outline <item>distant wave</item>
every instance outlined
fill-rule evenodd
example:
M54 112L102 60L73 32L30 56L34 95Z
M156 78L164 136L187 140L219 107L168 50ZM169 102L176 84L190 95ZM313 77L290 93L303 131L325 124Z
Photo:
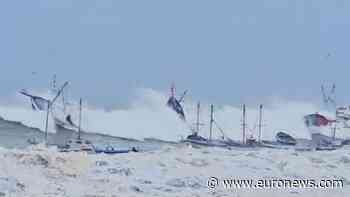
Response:
M103 134L130 139L144 140L144 138L153 139L151 138L167 141L177 141L189 134L192 126L196 119L196 115L195 102L190 99L186 99L185 110L187 117L187 123L180 120L174 112L166 107L167 95L164 93L150 89L139 89L127 109L113 109L108 111L85 104L83 111L83 117L82 126L85 131ZM287 130L292 135L299 138L311 138L303 123L302 117L309 113L321 112L320 108L313 104L300 102L296 102L281 100L275 100L268 104L263 114L263 139L273 139L278 130ZM32 111L29 101L22 99L21 104L9 106L0 105L0 116L5 119L11 121L15 121L32 128L37 128L43 131L45 126L45 112ZM215 120L230 138L237 139L242 139L241 131L242 117L241 106L219 105L215 105ZM248 106L247 111L248 135L257 135L258 106ZM205 136L209 136L209 104L202 103L201 118L201 122L205 124L201 129L201 134ZM49 132L54 132L53 122L50 118ZM215 128L213 136L219 136L220 132ZM339 135L347 135L345 131ZM321 113L329 115L326 111Z

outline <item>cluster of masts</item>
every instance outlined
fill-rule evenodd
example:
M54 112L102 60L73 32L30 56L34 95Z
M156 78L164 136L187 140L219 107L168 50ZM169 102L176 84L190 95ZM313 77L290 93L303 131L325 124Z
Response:
M311 135L311 141L306 139L300 139L298 140L294 138L289 134L283 131L280 131L276 134L275 141L262 140L262 128L263 104L259 105L259 112L257 141L252 134L248 136L247 131L246 105L244 104L242 108L242 137L241 141L235 141L227 137L223 131L218 125L214 118L214 106L210 104L210 110L209 135L207 138L199 135L201 123L200 122L200 104L198 101L197 106L197 117L195 125L195 129L191 129L193 133L181 142L207 146L223 146L225 147L230 146L249 147L254 146L278 148L283 145L293 146L297 144L306 144L309 146L314 146L320 150L331 150L340 147L345 144L349 143L349 140L336 138L337 122L341 122L346 126L348 121L350 120L350 115L348 112L350 108L336 107L336 120L331 120L317 113L304 116L305 124ZM182 107L178 101L173 103L177 105L169 105L171 100L176 100L173 89L172 87L172 93L167 105L174 109L183 120L185 120ZM327 95L323 86L321 87L325 102L335 104L334 93L335 95L335 85L333 85L329 95ZM320 128L328 125L335 125L332 128L332 138L322 134ZM222 135L222 139L213 139L213 129L214 125L218 128ZM316 128L316 133L311 132L311 130Z
M65 82L60 89L58 89L55 96L51 99L49 99L37 96L29 93L25 90L21 90L20 93L30 98L30 99L32 103L32 108L35 110L46 111L45 130L45 142L47 145L49 118L50 112L52 112L52 110L53 106L62 93L64 89L68 84L68 82ZM53 87L57 88L56 87L56 83L54 79ZM79 129L80 127L80 122L79 124ZM81 117L81 113L80 111L80 115Z
M201 105L199 101L197 104L197 116L195 126L192 130L192 134L182 141L188 143L209 146L267 146L266 141L262 141L262 127L263 105L259 104L259 112L257 141L252 134L248 137L247 132L246 104L243 104L242 109L242 137L241 141L235 141L227 137L224 132L214 119L214 105L210 105L210 111L209 134L208 139L199 135L201 126L203 125L200 121L200 115ZM48 129L49 115L57 99L62 95L64 109L66 104L63 95L63 91L69 83L67 82L64 83L61 88L57 89L56 75L52 82L52 91L57 94L51 99L46 99L30 94L24 90L20 92L24 95L30 97L32 103L33 109L46 110L45 133L45 142L47 145L48 139ZM181 103L182 103L187 92L186 89L179 99L176 98L175 93L175 86L172 84L170 97L167 102L167 106L173 109L179 116L182 120L186 121L185 113ZM72 121L70 114L63 120L63 124L67 123L77 129L78 136L76 140L81 141L82 102L82 98L79 101L79 122L77 127ZM322 123L327 124L333 121L331 121L318 114L312 114L304 117L305 119L305 123ZM296 144L296 140L287 134L280 131L276 136L277 141L283 144L294 145ZM325 101L335 103L334 98L335 84L330 92L331 96L327 96L322 85L322 91ZM350 116L346 116L343 108L337 108L337 118L343 115L342 118L346 121L350 119ZM214 127L215 125L222 135L222 139L213 139L213 133ZM334 139L336 128L334 128Z
M58 90L56 83L56 77L55 75L52 84L52 92L56 94L52 99L48 99L30 94L25 90L20 91L20 93L30 98L34 110L46 111L45 127L44 136L44 142L47 147L48 145L48 133L49 117L51 112L53 118L56 129L63 129L70 130L72 133L74 129L78 133L76 138L67 138L64 144L53 144L58 147L61 152L81 151L93 153L117 154L130 152L131 151L135 152L139 151L134 147L130 149L123 149L125 150L115 149L110 146L105 147L105 149L99 149L93 145L90 141L82 139L82 131L81 127L82 119L82 108L83 102L80 97L79 104L79 108L78 125L74 124L71 117L71 114L66 114L65 108L67 104L65 101L63 94L64 89L68 86L68 82L65 82ZM64 114L65 118L61 119L56 117L53 111L54 106L60 96L62 97ZM36 144L35 140L27 141L32 144Z
M209 132L208 143L214 141L213 135L214 125L214 123L220 132L221 132L223 140L225 140L225 136L227 140L231 140L227 137L226 137L224 131L218 125L214 118L214 106L212 103L210 106L210 115L209 128ZM247 144L247 138L251 144L252 140L256 141L252 135L248 138L247 137L247 131L246 110L246 106L247 105L243 104L242 111L242 142L240 142L244 145ZM200 131L200 127L204 125L204 124L200 122L200 115L201 105L199 101L197 104L197 114L195 126L195 129L192 130L192 134L188 137L195 139L193 137L199 136ZM258 143L262 142L261 136L262 138L262 122L263 104L259 105L259 112L258 133ZM193 140L189 142L195 143L195 140ZM201 140L205 139L204 137L200 137Z
M200 121L200 115L201 105L199 101L197 104L197 115L196 120L195 127L196 128L192 129L192 134L188 137L193 138L193 142L195 142L196 137L199 137L200 143L203 143L204 138L208 143L215 141L213 138L213 134L214 124L218 129L221 133L223 138L228 137L226 137L224 132L219 126L215 120L214 117L214 105L210 105L210 114L209 131L209 135L207 139L199 136L200 128L203 124ZM177 113L182 120L186 121L186 117L183 108L181 104L182 103L187 92L187 89L182 95L182 96L177 99L175 93L175 86L176 85L172 84L170 92L170 97L168 100L167 105ZM246 111L246 107L244 104L243 106L242 113L243 111L242 120L242 140L241 144L247 144L247 134ZM262 114L263 106L262 103L259 107L259 111L258 136L258 142L261 142L262 132ZM252 142L252 141L254 137L251 135L248 142Z

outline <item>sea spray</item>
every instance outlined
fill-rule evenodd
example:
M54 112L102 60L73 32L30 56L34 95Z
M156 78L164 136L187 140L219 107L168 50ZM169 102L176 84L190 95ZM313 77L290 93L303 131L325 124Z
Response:
M83 110L82 127L84 131L101 133L115 136L138 139L150 138L154 138L171 141L177 141L191 133L191 128L194 128L194 124L196 120L196 101L186 98L184 105L185 112L187 117L187 122L182 121L171 109L166 106L167 97L167 93L157 91L150 89L138 89L136 95L130 102L128 107L106 110L101 108L95 107L87 102L83 104ZM293 136L299 138L310 138L310 135L304 125L303 116L307 114L319 112L328 116L332 116L330 112L323 111L316 105L311 103L280 100L275 100L268 103L264 103L266 107L263 112L263 128L262 139L272 140L278 131L283 130L287 131ZM16 98L19 104L13 105L0 105L0 116L7 120L20 122L26 126L38 128L44 131L45 112L32 111L29 100ZM242 139L241 129L242 125L241 119L242 119L241 105L230 106L230 105L215 104L214 117L215 121L220 128L224 130L225 135L233 139ZM258 112L258 104L247 106L247 123L248 127L247 136L253 135L257 138ZM209 136L209 107L210 103L202 103L202 107L200 117L203 124L200 131L203 136ZM69 112L73 113L72 117L73 121L77 121L78 116L73 107ZM214 138L222 137L218 129L214 127ZM49 132L54 132L53 122L51 117L49 125ZM324 128L324 134L330 135L330 128ZM350 136L345 132L340 131L337 135L346 136ZM70 102L74 105L74 100ZM46 93L45 96L51 96Z

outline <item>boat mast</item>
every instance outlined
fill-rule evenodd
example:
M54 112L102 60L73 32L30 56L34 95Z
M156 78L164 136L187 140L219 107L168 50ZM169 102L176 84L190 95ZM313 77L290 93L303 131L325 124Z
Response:
M336 113L334 125L335 126L331 129L333 130L332 133L333 140L335 140L336 136L337 124L337 111Z
M46 147L48 144L48 129L49 115L51 103L52 102L48 100L47 103L46 117L45 124L45 135L44 137ZM57 93L56 78L56 74L54 74L52 82L52 85L51 90L53 93Z
M50 105L50 101L47 101L47 109L46 114L45 129L45 140L44 138L45 142L46 147L48 144L48 125L49 119Z
M246 107L244 103L243 105L243 129L242 133L243 131L243 136L242 143L245 144L245 140L246 136L245 138L246 133L245 129L246 131Z
M57 92L57 88L56 83L57 85L57 78L55 73L53 76L52 83L52 87L51 88L52 92L56 93Z
M48 145L48 127L49 119L49 115L51 108L51 107L55 102L62 92L64 88L68 85L68 82L65 82L63 85L58 91L55 97L51 100L46 100L47 102L46 120L45 123L45 145Z
M334 126L332 130L333 130L333 137L332 135L333 139L334 141L336 136L336 132L337 126L336 128L336 123L334 123Z
M261 142L262 128L262 112L263 106L262 103L259 107L259 123L258 128L259 126L259 132L258 141Z
M210 132L209 141L213 140L212 139L212 135L213 125L214 120L213 117L214 106L212 104L211 107L209 108L211 108L210 123Z
M79 108L79 120L78 135L78 139L81 139L81 126L82 112L82 100L80 97Z
M196 128L196 132L199 133L200 125L200 102L198 102L197 105L197 115Z

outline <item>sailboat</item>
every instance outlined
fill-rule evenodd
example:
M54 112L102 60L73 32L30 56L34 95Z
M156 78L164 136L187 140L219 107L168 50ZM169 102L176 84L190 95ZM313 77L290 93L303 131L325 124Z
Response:
M55 126L59 128L65 128L69 130L73 130L78 128L78 125L73 122L72 114L70 110L72 108L71 105L67 99L65 93L66 95L66 91L62 91L61 96L61 101L60 103L56 103L55 109L56 110L52 112L52 114L55 124ZM54 75L51 87L51 92L55 93L58 91L57 88L57 84L56 75Z
M80 130L80 126L73 121L75 117L79 118L81 109L76 110L76 105L71 104L66 97L67 93L66 89L62 90L58 103L57 101L51 111L51 115L53 119L56 132L52 137L52 143L60 148L63 148L67 146L67 143L71 144L71 148L75 144L87 144L90 146L91 142L87 141L88 142L75 142L77 138L76 130ZM58 92L56 75L54 75L51 85L51 92L55 94ZM80 132L77 136L81 136L81 132ZM79 113L73 113L79 110Z
M79 104L79 119L78 132L78 136L75 140L75 138L68 140L65 146L64 147L60 147L60 151L63 152L84 152L95 153L95 148L91 142L87 140L82 139L81 134L81 128L82 110L82 99L80 99Z
M205 138L205 137L199 135L200 127L201 123L200 122L200 104L198 101L197 106L197 116L196 129L194 130L192 130L192 134L186 137L186 139L179 141L182 143L188 143L194 145L204 146L209 147L227 147L227 143L226 145L222 140L213 139L213 135L212 137L213 132L213 128L214 120L213 115L214 107L215 106L211 105L210 126L210 133L209 138Z
M33 110L44 111L46 111L45 132L45 143L47 146L48 142L48 131L49 115L51 111L52 113L52 108L54 104L58 98L61 94L63 90L68 84L68 82L65 82L62 86L57 92L54 98L50 100L51 99L48 99L29 93L25 90L21 90L20 93L21 94L25 96L30 98Z
M56 104L55 109L52 113L53 118L55 124L56 134L54 135L55 143L59 147L62 152L81 151L92 153L96 153L115 154L133 152L139 152L140 150L135 147L133 147L126 149L116 149L109 145L102 149L100 149L94 145L91 141L82 138L83 134L87 139L90 134L88 134L81 129L82 105L81 98L79 104L79 114L74 113L74 111L77 111L71 103L65 96L66 92L61 92L61 102ZM51 91L55 93L57 92L57 88L56 76L54 76ZM78 117L78 125L74 121L74 117ZM96 133L91 133L91 135L96 135Z
M94 146L92 142L88 140L83 139L82 136L81 122L82 120L82 99L80 99L79 104L79 122L76 128L77 128L77 135L76 139L73 134L71 138L67 140L65 145L60 147L59 148L60 152L81 152L94 153L99 154L97 153L113 154L117 154L133 152L139 152L139 150L135 147L130 148L132 149L116 149L112 146L108 146L104 149L100 149Z
M188 136L187 137L183 142L187 142L191 143L200 144L206 143L209 141L206 138L199 135L200 127L202 124L200 122L200 102L198 102L197 105L197 116L196 129L192 129L192 134Z
M226 144L231 147L258 147L261 142L261 119L262 109L262 105L260 105L260 110L259 127L259 140L258 142L252 134L248 137L247 136L246 128L247 130L246 118L246 108L245 103L242 108L242 141L238 141L227 138L225 141Z

